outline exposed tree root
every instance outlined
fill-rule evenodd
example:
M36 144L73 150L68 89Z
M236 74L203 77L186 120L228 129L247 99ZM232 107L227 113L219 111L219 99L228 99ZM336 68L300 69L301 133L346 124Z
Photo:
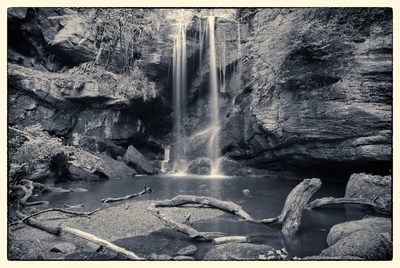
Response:
M44 190L58 193L73 192L85 192L88 190L81 188L74 188L76 189L71 188L65 189L57 187L48 186L43 184L24 179L24 180L19 181L23 184L12 186L10 186L11 189L20 190L24 191L24 195L19 202L21 206L49 205L49 201L42 201L28 202L29 198L32 197L34 189L37 188Z
M25 206L45 205L48 205L48 201L44 201L28 202L28 199L33 195L34 185L33 187L33 182L28 180L21 180L22 183L27 183L27 185L18 185L13 187L13 188L22 190L24 193L24 195L19 202L20 205Z
M154 205L150 205L152 206L148 207L149 212L161 220L166 225L170 227L174 230L188 235L191 239L203 241L211 241L215 238L217 237L226 236L226 234L218 232L200 232L193 228L185 224L177 222L163 215L156 209Z
M222 210L228 212L232 213L246 220L254 222L256 221L238 205L232 202L224 201L213 198L212 197L202 196L179 195L169 200L159 201L154 203L154 207L167 207L180 206L188 204L197 204L204 205Z
M152 189L149 187L148 187L145 185L143 190L141 192L130 195L128 195L123 197L111 198L113 197L108 197L101 200L103 203L114 202L126 200L136 197L140 195L142 195L146 193L152 192Z
M120 247L113 244L107 241L93 235L89 233L73 228L60 226L56 227L49 226L43 223L30 218L33 215L27 216L19 212L17 212L22 219L22 221L32 226L40 229L52 234L58 235L59 236L63 234L68 234L73 235L86 240L102 246L107 249L117 253L126 258L132 260L146 260L138 256L133 252Z

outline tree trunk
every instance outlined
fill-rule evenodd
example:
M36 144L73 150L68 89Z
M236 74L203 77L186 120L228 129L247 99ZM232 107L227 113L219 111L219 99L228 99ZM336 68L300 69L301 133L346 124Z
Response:
M297 231L301 223L301 219L302 213L307 204L310 197L321 187L321 183L320 179L314 178L312 179L306 179L295 187L289 194L286 199L284 207L281 213L278 217L270 219L264 219L260 222L267 224L275 222L282 224L282 231L283 235L289 237L293 236Z

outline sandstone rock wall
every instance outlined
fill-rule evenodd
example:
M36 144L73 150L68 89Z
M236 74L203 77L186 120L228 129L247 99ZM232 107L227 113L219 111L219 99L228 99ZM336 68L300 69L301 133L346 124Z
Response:
M225 149L232 158L245 159L252 158L251 164L264 168L284 169L293 166L310 168L333 165L337 168L348 169L367 169L370 164L388 174L392 157L392 9L371 9L263 9L256 13L252 26L252 33L245 47L243 80L245 88L236 99L236 104L228 115L222 135L228 137L224 144Z

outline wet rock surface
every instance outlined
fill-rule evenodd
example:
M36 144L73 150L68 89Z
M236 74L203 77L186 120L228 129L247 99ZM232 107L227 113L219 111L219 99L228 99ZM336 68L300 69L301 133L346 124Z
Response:
M217 245L212 249L205 255L204 260L232 260L230 261L237 260L258 260L264 258L261 256L267 256L269 251L274 251L274 249L267 245L260 245L245 243L225 243L227 244Z
M321 172L334 162L341 166L346 177L351 174L350 170L362 169L368 166L377 171L380 167L387 174L390 170L392 133L391 135L392 61L392 14L390 9L333 9L328 20L328 10L312 9L283 9L261 10L255 14L251 25L254 32L253 39L247 44L243 62L244 69L251 74L242 78L250 84L250 94L238 101L226 124L242 125L241 129L248 129L255 122L258 129L245 138L241 132L230 137L237 137L237 141L229 141L226 145L233 149L232 144L241 149L237 157L253 159L254 164L264 168L282 169L323 166ZM360 24L354 20L355 16L364 22ZM344 25L348 25L351 30L345 31ZM244 120L238 114L244 114Z
M145 174L153 174L155 170L155 165L139 152L134 146L130 145L127 149L123 158L125 162L126 163L131 166L140 173Z
M65 243L58 244L54 246L53 247L51 250L53 252L59 252L63 254L69 254L74 252L75 250L76 252L77 247L74 243L68 242L63 242Z
M391 233L392 227L392 221L390 218L376 217L369 217L364 219L356 221L352 221L338 224L332 227L328 235L327 240L328 245L330 246L334 244L345 237L350 235L353 233L363 231L361 232L378 233L376 234L385 233Z
M197 248L195 245L191 245L180 249L177 253L179 255L184 255L188 256L192 255L196 253L198 249Z
M348 183L346 187L345 197L352 198L364 198L373 201L376 206L383 211L389 213L392 211L392 176L383 176L371 175L362 173L360 174L353 174L350 178Z
M391 260L393 255L392 230L391 219L387 218L371 217L356 221L347 222L333 226L328 235L327 242L329 247L321 252L320 256L325 257L341 257L352 256L370 260Z

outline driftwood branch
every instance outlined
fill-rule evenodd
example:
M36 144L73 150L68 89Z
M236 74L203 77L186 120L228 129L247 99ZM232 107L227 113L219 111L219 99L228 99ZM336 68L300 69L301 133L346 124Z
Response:
M378 210L379 210L374 202L368 199L362 198L347 198L345 197L341 198L329 197L325 197L323 198L317 199L309 203L306 207L306 209L311 209L319 207L324 205L337 204L355 204L368 205L373 207Z
M222 210L227 212L232 213L246 220L254 222L256 221L238 205L232 202L224 201L219 200L211 197L203 196L179 195L169 200L159 201L154 203L154 207L169 207L180 206L188 204L197 204L204 205Z
M266 224L273 223L277 223L282 224L282 234L289 237L294 235L297 231L300 226L302 213L307 204L310 197L321 187L321 183L320 179L312 178L314 179L306 179L295 187L289 194L286 199L284 207L281 213L278 217L270 219L264 219L260 221Z
M238 243L245 242L250 242L250 238L247 236L225 236L223 237L219 237L215 238L212 240L213 244L220 244L232 242L240 242Z
M84 204L73 205L65 204L64 202L64 207L71 209L72 208L73 209L77 208L81 208L84 207Z
M164 224L172 228L173 230L186 234L192 239L204 241L212 241L213 239L217 237L226 236L226 234L218 232L200 232L193 228L185 224L177 222L163 215L155 208L154 204L149 207L148 206L148 211L153 215L160 219Z
M143 190L141 192L130 195L126 195L128 196L114 198L110 197L105 198L101 200L104 203L114 202L126 200L136 197L140 195L146 194L147 193L152 192L152 189L149 187L148 187L145 185Z
M45 213L53 211L56 211L68 214L79 216L89 216L100 210L100 207L92 211L86 212L80 212L74 211L58 208L51 208L39 211L31 214L22 218L21 220L10 224L10 226L18 224L23 222L35 216ZM19 213L22 215L21 213L17 211L17 213Z
M133 252L120 247L98 237L86 232L73 228L60 226L56 227L49 226L43 223L30 218L26 216L19 212L17 212L24 222L32 226L40 229L55 235L70 234L89 241L102 246L107 249L117 253L126 258L132 260L146 260L138 256Z

